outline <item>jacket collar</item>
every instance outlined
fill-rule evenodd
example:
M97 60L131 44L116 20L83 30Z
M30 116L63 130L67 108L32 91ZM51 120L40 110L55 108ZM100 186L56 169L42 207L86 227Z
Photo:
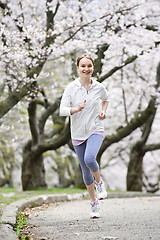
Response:
M79 86L77 87L82 87L83 86L80 82L80 78L79 77L74 80L75 85ZM96 80L93 78L92 77L92 82L91 89L92 87L93 86L96 84Z

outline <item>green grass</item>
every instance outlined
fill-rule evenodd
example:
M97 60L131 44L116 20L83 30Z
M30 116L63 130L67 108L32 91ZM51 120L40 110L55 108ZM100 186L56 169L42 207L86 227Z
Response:
M58 194L62 193L71 194L78 193L82 193L87 191L86 189L74 188L76 187L70 188L54 188L43 190L45 189L38 188L34 190L24 191L17 191L12 187L0 187L0 217L2 214L2 209L6 206L10 204L15 201L22 199L31 197L40 195L53 194ZM10 193L14 193L14 195L9 197L10 196L5 196L2 194L8 194ZM122 192L124 191L110 190L106 190L109 192Z
M86 189L72 188L58 188L46 189L46 190L39 188L34 190L26 191L17 191L12 187L0 187L0 217L2 214L3 208L13 202L18 200L31 197L40 195L53 194L58 194L62 193L71 194L78 193L82 193L87 191ZM32 238L28 235L23 237L23 229L24 231L27 225L27 222L25 213L22 212L17 214L17 221L16 232L19 239L26 240L30 239ZM110 192L121 192L123 191L112 190L107 191ZM9 196L10 193L14 193L14 195L13 196Z
M0 204L4 204L7 205L17 200L19 200L25 198L36 196L38 195L53 194L68 193L66 194L82 193L87 191L85 189L73 188L55 188L43 190L44 189L36 189L32 191L16 191L14 188L10 187L0 187ZM5 196L2 194L8 194L10 193L15 193L14 195L10 197L9 196Z
M53 188L44 190L44 189L39 188L34 190L24 191L17 191L12 187L0 187L0 205L5 204L3 205L8 205L13 202L21 199L35 196L39 195L56 194L64 193L68 194L81 193L88 191L86 189L74 188L76 187L70 188ZM10 193L14 193L14 195L10 197L9 196L5 196L2 194L8 194ZM120 192L122 191L112 190L108 190L108 192Z
M2 214L3 208L8 205L18 200L31 197L40 195L53 194L57 194L64 193L68 194L81 193L86 192L86 189L72 188L59 188L45 189L47 190L41 189L39 188L32 191L16 191L14 188L10 187L0 187L0 217ZM17 218L17 222L16 231L19 238L19 239L30 239L30 237L29 236L25 237L22 237L23 233L23 230L27 224L25 216L23 213L18 213ZM13 196L9 196L10 193L14 193L14 195Z
M22 199L31 197L40 195L55 194L65 193L68 194L81 193L86 192L86 189L72 188L59 188L45 189L47 190L41 189L39 188L32 191L33 190L27 191L17 191L12 187L0 187L0 216L2 215L2 211L4 207L10 204L15 201ZM9 196L5 195L5 196L2 194L8 194L10 193L14 193L14 195L13 196Z

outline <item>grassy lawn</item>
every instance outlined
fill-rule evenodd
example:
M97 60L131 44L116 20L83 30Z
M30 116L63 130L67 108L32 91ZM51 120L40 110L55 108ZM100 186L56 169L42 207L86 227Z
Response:
M33 191L16 191L14 188L10 187L0 187L0 217L2 214L2 209L6 206L15 201L25 198L36 196L38 195L53 194L67 193L68 194L81 193L86 192L86 189L72 188L55 188L43 190L44 189L37 189Z
M2 211L4 207L15 201L25 198L27 198L40 195L55 194L65 193L67 194L82 193L87 192L87 190L73 187L74 188L54 188L43 190L45 189L40 189L25 191L17 191L12 187L0 187L0 216L2 215ZM121 192L123 191L111 190L106 190L109 192Z
M38 189L31 191L16 191L14 188L10 187L0 187L0 217L2 216L3 210L6 206L15 201L25 198L27 198L40 195L55 194L65 193L68 194L81 193L86 192L86 189L72 188L59 188L45 189L47 190L42 189ZM16 229L17 235L19 239L30 239L29 235L27 235L27 238L26 237L24 234L25 238L23 236L23 230L24 230L26 226L24 223L26 223L26 218L24 214L25 213L19 213L17 220L17 225ZM1 225L1 221L0 223Z

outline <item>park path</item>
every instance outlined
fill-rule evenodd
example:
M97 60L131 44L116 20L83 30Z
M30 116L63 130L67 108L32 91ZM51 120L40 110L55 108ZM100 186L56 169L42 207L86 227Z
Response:
M101 201L101 218L93 220L89 218L89 212L90 206L88 200L84 200L67 202L54 203L26 210L29 214L28 222L29 224L28 231L30 231L30 236L35 240L54 240L52 239L61 240L108 240L112 239L123 240L160 240L160 197L137 197L135 198L130 198L108 199Z

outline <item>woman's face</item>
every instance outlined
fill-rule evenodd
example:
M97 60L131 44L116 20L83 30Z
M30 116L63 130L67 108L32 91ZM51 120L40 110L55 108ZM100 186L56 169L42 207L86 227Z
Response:
M78 65L77 69L79 73L80 77L87 79L90 78L91 74L92 75L94 68L92 61L89 59L84 57L84 58L81 59L79 63L79 67Z

